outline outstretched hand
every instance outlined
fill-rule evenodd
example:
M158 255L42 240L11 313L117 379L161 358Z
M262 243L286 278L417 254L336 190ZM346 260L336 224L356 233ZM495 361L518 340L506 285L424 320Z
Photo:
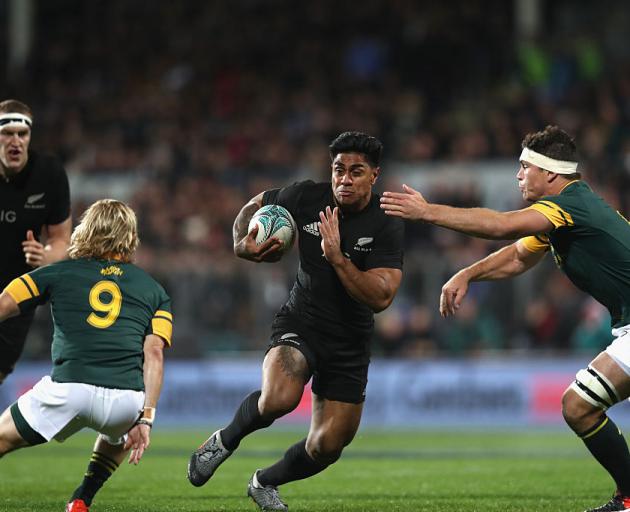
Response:
M428 212L429 203L425 200L421 193L404 184L402 184L403 192L393 192L385 191L380 199L380 205L387 215L395 216L411 220L426 220L426 216Z
M131 449L129 460L129 464L137 465L142 457L144 452L150 446L150 426L143 424L136 424L131 428L127 434L127 439L124 446L125 451Z
M235 254L241 258L256 262L277 262L282 256L283 242L276 237L272 237L258 245L256 241L256 236L258 232L259 226L255 225L249 233L235 245L234 250Z
M440 303L439 307L441 316L446 317L450 315L454 315L460 307L461 303L467 292L469 281L462 272L459 272L453 276L443 285L440 298Z

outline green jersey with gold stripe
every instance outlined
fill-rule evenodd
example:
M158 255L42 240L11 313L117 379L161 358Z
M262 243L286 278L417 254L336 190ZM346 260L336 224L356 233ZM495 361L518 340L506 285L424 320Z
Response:
M172 318L169 297L161 286L145 272L131 263L123 263L113 260L76 259L63 261L39 268L12 281L5 290L18 304L22 312L50 300L54 326L52 349L52 379L57 382L77 382L118 389L143 390L143 348L145 335L158 334L170 347L172 330Z
M591 190L587 183L577 180L566 185L559 195L542 197L530 207L542 214L555 226L549 233L520 239L525 247L532 252L551 250L557 264L575 285L592 296L609 309L612 318L613 328L630 324L630 225L625 218Z

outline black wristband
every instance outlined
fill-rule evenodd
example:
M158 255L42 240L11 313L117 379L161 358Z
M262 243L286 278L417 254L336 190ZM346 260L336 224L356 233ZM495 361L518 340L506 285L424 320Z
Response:
M146 425L150 427L148 428L152 428L153 424L153 422L144 418L141 418L136 421L135 425Z

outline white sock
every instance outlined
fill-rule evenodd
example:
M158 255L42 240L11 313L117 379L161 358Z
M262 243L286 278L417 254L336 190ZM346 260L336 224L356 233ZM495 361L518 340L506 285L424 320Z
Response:
M261 489L262 487L258 481L257 476L258 471L257 470L254 474L252 479L252 483L253 487Z

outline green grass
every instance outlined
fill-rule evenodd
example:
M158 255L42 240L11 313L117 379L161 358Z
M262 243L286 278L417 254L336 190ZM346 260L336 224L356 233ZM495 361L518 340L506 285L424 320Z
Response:
M284 485L280 491L292 512L347 511L423 511L440 512L579 511L606 501L613 490L612 481L588 455L581 442L568 431L491 433L427 432L380 432L364 430L360 432L339 462L313 478ZM304 432L271 430L254 434L244 441L239 450L203 488L194 488L185 480L186 466L190 452L205 439L207 433L171 431L155 429L152 445L139 466L123 465L98 494L91 508L91 512L256 511L254 505L245 495L247 482L254 470L274 462L289 445L300 439ZM82 478L95 436L81 433L63 444L53 443L12 453L0 460L0 511L63 511L65 502Z

